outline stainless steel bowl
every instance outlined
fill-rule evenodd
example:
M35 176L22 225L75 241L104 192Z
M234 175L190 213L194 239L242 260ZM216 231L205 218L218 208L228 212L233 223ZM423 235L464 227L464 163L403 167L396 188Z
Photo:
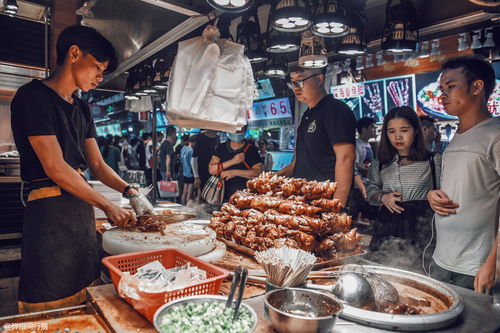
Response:
M342 304L334 296L322 292L305 289L293 288L282 289L274 290L266 294L265 301L265 306L268 308L269 316L274 327L279 333L305 333L330 332L334 326L337 319L343 309Z
M159 318L167 311L173 307L182 305L186 303L194 303L213 302L217 302L225 304L227 300L227 297L218 295L196 295L192 296L188 296L177 299L165 304L158 309L155 313L153 319L153 323L155 328L158 332L162 332L159 326ZM245 308L251 313L253 320L253 327L247 332L249 333L254 331L256 327L258 322L258 318L257 314L254 309L246 304L241 303L241 307Z

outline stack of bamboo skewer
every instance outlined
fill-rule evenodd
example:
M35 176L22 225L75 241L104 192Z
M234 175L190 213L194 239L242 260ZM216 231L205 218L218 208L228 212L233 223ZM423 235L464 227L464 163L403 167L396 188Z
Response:
M300 249L290 248L285 246L278 248L271 248L264 251L255 252L255 258L257 261L263 268L267 275L267 281L272 284L283 287L296 287L304 284L308 275L316 261L316 257L311 253Z

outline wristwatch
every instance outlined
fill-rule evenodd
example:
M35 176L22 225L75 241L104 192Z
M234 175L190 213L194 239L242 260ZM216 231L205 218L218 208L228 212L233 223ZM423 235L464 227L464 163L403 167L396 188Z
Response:
M138 191L138 187L134 185L129 184L129 185L126 186L122 193L122 196L126 198L127 198L131 197L127 194L130 189L134 189Z

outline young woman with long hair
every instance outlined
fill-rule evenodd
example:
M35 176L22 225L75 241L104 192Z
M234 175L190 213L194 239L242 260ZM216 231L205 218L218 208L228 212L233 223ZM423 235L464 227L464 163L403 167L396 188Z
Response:
M374 226L370 249L374 251L378 250L384 241L392 237L396 237L408 240L417 247L417 251L421 254L430 241L432 228L431 223L433 214L426 197L427 193L434 188L439 188L439 184L441 164L441 156L430 152L425 146L422 129L416 112L411 107L403 106L391 109L387 114L384 119L378 153L378 159L373 162L368 173L367 193L370 203L374 205L381 205L380 212Z

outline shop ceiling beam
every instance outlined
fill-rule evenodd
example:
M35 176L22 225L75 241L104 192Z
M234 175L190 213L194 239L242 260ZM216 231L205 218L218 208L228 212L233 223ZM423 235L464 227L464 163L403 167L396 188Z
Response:
M136 52L136 53L119 64L117 69L104 77L103 84L110 81L141 62L149 58L166 47L177 41L187 34L200 27L209 21L209 18L213 18L215 15L215 11L214 11L207 15L194 16L189 18L142 49Z
M171 1L157 0L139 0L141 1L150 4L182 14L189 16L193 16L200 15L202 14L189 8L178 5Z

